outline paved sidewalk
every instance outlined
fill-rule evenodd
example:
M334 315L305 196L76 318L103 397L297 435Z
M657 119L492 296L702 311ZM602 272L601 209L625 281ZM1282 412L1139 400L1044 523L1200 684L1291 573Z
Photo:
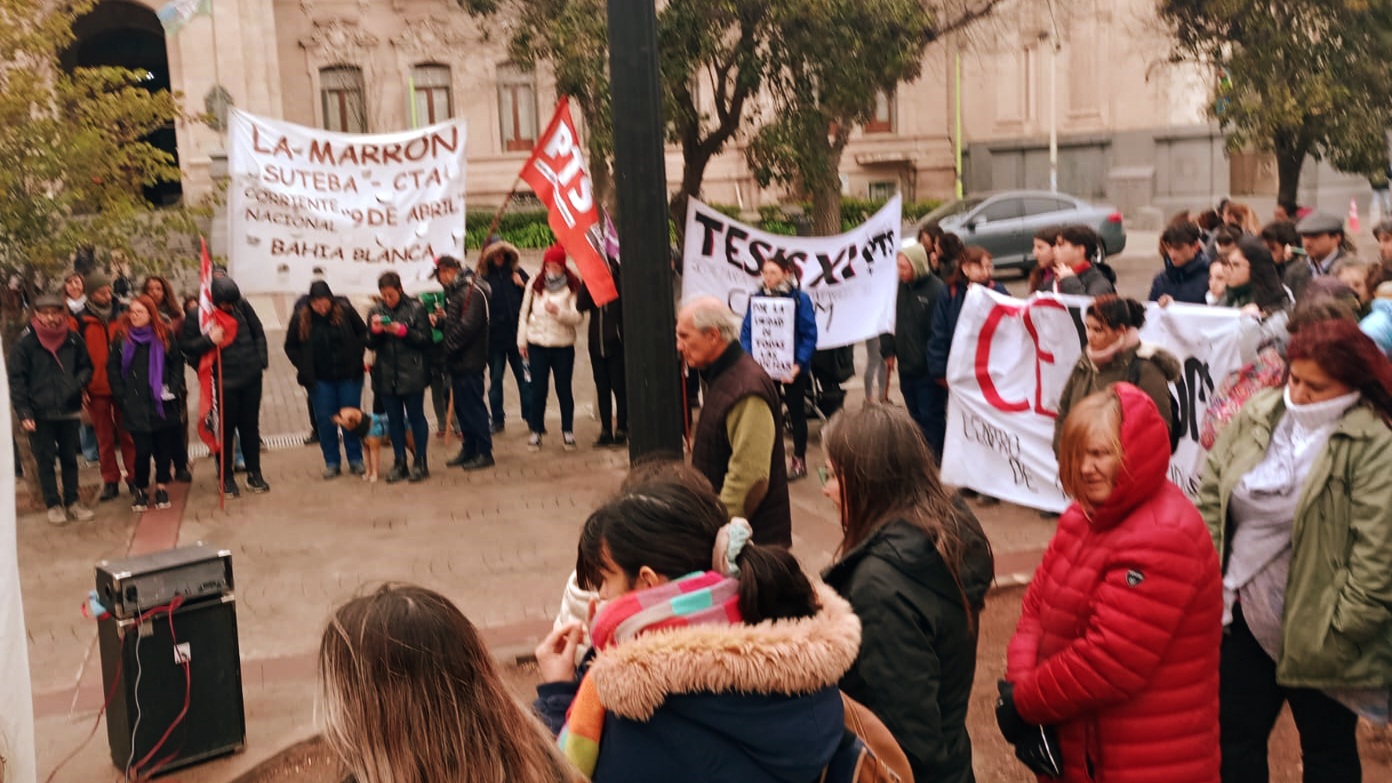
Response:
M417 582L447 594L483 630L496 654L508 661L526 655L551 624L564 580L574 564L576 533L589 512L618 487L627 465L627 451L589 449L599 429L591 414L594 393L582 343L576 375L578 451L565 453L554 435L539 455L525 451L526 430L514 417L496 443L497 469L470 474L443 466L459 445L431 438L432 478L420 485L367 484L349 475L323 482L319 447L274 448L262 456L271 493L232 500L220 511L211 462L197 461L193 485L174 493L175 509L133 516L126 497L100 506L94 522L53 529L36 513L19 521L19 548L37 721L39 768L45 776L89 734L103 698L95 625L79 613L99 560L200 541L232 550L248 734L247 751L173 774L166 780L222 783L314 732L314 668L319 636L333 607L367 587L390 579ZM977 511L995 545L1001 582L1018 582L1031 571L1054 526L1030 510L1004 505ZM793 484L794 550L810 572L828 565L840 536L833 510L813 479ZM306 431L303 397L279 348L284 333L272 333L272 371L267 375L263 429L269 439L283 441ZM56 780L102 783L122 777L111 765L103 725L63 770ZM814 424L808 460L821 464ZM560 431L553 394L550 430ZM859 389L850 392L849 405L861 405ZM509 380L509 406L516 410L515 389Z

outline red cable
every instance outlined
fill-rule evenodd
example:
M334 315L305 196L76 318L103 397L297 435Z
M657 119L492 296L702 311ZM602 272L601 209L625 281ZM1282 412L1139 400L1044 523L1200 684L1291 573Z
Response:
M87 737L56 766L45 779L45 783L52 783L58 772L80 752L95 734L100 725L102 717L106 713L113 698L117 686L121 681L121 677L123 670L124 656L118 655L115 673L104 699L103 703L94 720L92 728ZM182 603L182 597L178 596L169 604L151 609L137 617L135 623L138 632L138 626L152 615L161 611L170 611L172 616L173 608Z
M136 781L149 780L160 766L172 759L167 759L144 773L143 779L139 770L151 760L169 738L173 731L182 721L186 716L190 706L191 694L191 680L190 661L187 659L181 662L185 675L185 696L183 705L181 710L158 741L145 756L136 763L133 768L136 772ZM182 596L176 596L168 606L168 616L171 638L171 647L177 647L177 640L174 627L174 612L183 602Z

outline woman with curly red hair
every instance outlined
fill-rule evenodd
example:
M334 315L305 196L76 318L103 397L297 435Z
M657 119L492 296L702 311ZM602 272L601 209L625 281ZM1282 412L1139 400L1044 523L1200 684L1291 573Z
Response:
M1300 736L1306 780L1361 781L1356 728L1359 715L1386 724L1392 695L1392 428L1392 365L1351 320L1326 320L1306 324L1290 338L1288 383L1253 396L1210 451L1198 503L1224 563L1224 634L1220 656L1222 777L1227 782L1268 780L1268 737L1284 703L1289 703Z
M156 487L153 500L156 508L170 508L167 485L171 480L171 469L179 438L180 416L177 403L184 380L182 352L167 323L159 316L158 305L150 296L142 294L134 298L117 323L107 361L107 370L113 398L121 409L124 425L134 441L136 451L133 510L144 511L149 506L150 462L154 459Z

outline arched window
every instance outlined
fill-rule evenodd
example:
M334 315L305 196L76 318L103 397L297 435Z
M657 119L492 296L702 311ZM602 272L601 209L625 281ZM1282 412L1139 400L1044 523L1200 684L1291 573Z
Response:
M366 114L362 72L360 68L348 66L337 66L320 69L320 86L323 108L323 125L327 130L354 133L365 133L368 129Z
M505 151L529 151L534 146L538 134L535 80L533 73L511 63L506 63L498 66L497 75L502 146Z
M876 102L874 114L864 127L865 133L890 133L894 132L896 108L894 92L878 91L876 95Z
M442 122L453 117L450 67L445 65L425 64L412 67L412 124L416 127Z

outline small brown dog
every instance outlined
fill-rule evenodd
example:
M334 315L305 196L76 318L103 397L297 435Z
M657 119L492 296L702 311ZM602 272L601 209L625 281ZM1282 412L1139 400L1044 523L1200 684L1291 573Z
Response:
M374 482L378 481L381 462L382 443L386 436L387 425L386 417L367 413L360 409L351 407L344 407L331 419L334 423L357 436L362 440L365 472L363 477L365 481Z

